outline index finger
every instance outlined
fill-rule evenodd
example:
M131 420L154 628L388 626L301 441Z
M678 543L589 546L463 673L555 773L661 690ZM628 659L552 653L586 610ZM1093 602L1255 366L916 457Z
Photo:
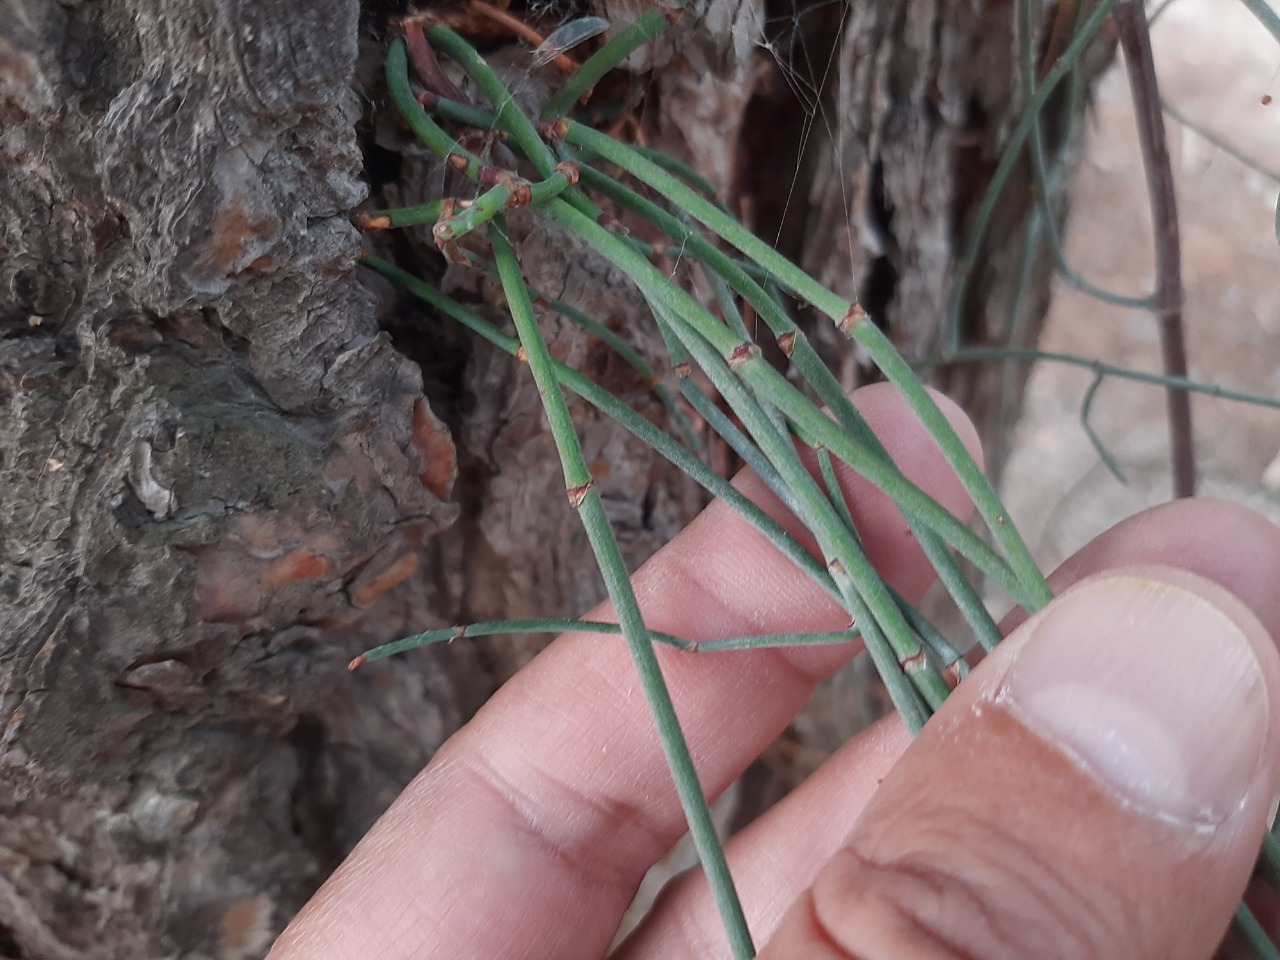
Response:
M614 638L571 633L555 641L443 747L281 937L270 960L353 960L369 956L400 960L416 956L585 958L603 956L644 872L684 833L683 818L651 718L625 647ZM730 508L717 501L635 576L634 589L649 628L699 640L746 634L839 629L849 616ZM707 794L720 793L781 732L820 682L858 651L852 643L838 647L759 650L723 656L660 650L663 670ZM859 389L852 398L907 477L956 514L967 514L970 502L930 437L891 387L880 385ZM841 481L868 553L884 576L909 598L921 595L933 574L897 510L884 495L845 469ZM799 525L753 475L742 475L734 482L795 535ZM958 408L939 397L943 410L973 451L977 446L973 429ZM588 616L609 620L607 604Z

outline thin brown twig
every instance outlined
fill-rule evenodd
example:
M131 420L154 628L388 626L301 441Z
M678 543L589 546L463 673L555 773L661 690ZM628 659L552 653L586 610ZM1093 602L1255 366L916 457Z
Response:
M1182 315L1184 298L1181 269L1181 253L1175 189L1151 45L1148 20L1142 0L1125 0L1115 6L1113 14L1123 52L1135 109L1139 138L1150 199L1155 245L1156 277L1156 311L1165 373L1171 377L1187 378L1187 357ZM1174 497L1194 496L1196 469L1189 393L1170 386L1166 392L1170 438Z
M545 42L545 38L537 31L518 18L481 0L468 0L471 9L508 29L537 48ZM557 53L551 62L567 74L575 72L579 66L574 60L563 53Z

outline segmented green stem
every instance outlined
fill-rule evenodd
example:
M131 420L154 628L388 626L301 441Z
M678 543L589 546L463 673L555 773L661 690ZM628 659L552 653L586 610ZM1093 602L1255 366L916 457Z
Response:
M508 175L457 213L439 220L433 230L434 238L440 243L454 241L489 221L506 209L519 206L536 205L561 194L578 179L577 169L567 164L554 171L544 180L535 183ZM483 167L479 173L482 178L492 167Z
M1244 5L1273 37L1276 41L1280 43L1280 16L1263 0L1240 0Z
M898 471L881 442L864 420L802 330L797 327L780 304L730 258L673 215L594 168L580 164L582 182L662 229L682 251L706 264L717 278L721 278L747 301L764 320L784 352L854 440L883 461L887 470ZM990 651L1002 636L978 594L940 538L932 530L908 516L909 526L982 646Z
M634 50L665 31L669 24L669 17L677 14L684 5L682 1L648 9L634 22L611 38L576 71L544 108L542 116L543 120L551 120L567 114L579 100L589 92L602 77L628 57Z
M893 347L864 314L822 286L695 191L622 144L579 123L569 123L565 140L598 154L656 190L773 274L783 287L814 306L839 325L844 333L861 343L876 364L896 386L938 444L1000 546L1021 585L1015 596L1021 595L1038 606L1049 596L1042 575L1016 529L1008 522L994 489L935 403ZM906 380L897 379L905 368L908 374Z
M951 353L959 349L960 319L967 293L969 280L978 263L983 243L998 201L1021 154L1021 148L1056 87L1074 67L1078 59L1119 0L1100 0L1071 42L1046 74L1028 102L1024 115L1003 146L1001 157L975 218L975 223L953 285L947 311L946 352Z
M889 495L906 515L916 515L973 564L1011 593L1018 602L1033 603L1035 594L1017 581L1004 559L932 498L842 432L839 426L817 409L804 395L758 355L741 364L739 375L749 377L760 396L783 412L809 442L822 445ZM544 214L577 234L630 275L650 303L664 305L667 314L695 324L699 333L710 341L722 357L729 358L742 343L713 319L690 294L670 284L665 276L629 246L560 201L551 201L543 208Z
M543 341L515 253L506 235L505 220L497 217L490 230L491 241L510 310L541 397L564 470L567 496L582 520L654 718L693 841L714 896L735 958L746 960L754 956L754 946L694 764L634 594L624 562L598 490L584 458L569 411L560 390L547 346Z
M1234 925L1243 939L1259 960L1280 960L1280 951L1272 941L1266 930L1257 919L1245 902L1241 901L1237 906L1234 917Z
M915 369L926 369L933 366L956 363L997 361L1013 359L1059 363L1083 368L1105 377L1112 377L1166 387L1173 387L1187 391L1232 401L1280 409L1280 398L1233 389L1214 384L1208 384L1186 378L1146 372L1074 355L1033 349L994 347L966 347L953 355L930 357L914 365Z
M619 624L600 621L546 618L535 619L486 621L432 629L369 649L352 661L349 668L356 669L364 664L427 646L478 637L525 634L554 634L578 632L622 637L623 631ZM694 653L705 653L802 646L824 646L850 643L857 638L856 632L846 630L767 634L755 636L734 637L708 641L693 641L650 629L649 634L654 641L679 650Z
M427 32L428 40L461 66L496 108L496 128L506 132L516 147L522 151L542 177L550 178L557 167L557 160L551 149L538 133L531 120L524 114L503 82L474 48L448 27L438 23ZM586 215L596 217L601 212L586 196L576 189L569 189L564 197Z

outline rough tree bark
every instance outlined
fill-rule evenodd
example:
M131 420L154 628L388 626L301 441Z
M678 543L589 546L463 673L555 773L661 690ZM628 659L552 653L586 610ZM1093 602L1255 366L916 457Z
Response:
M562 505L558 467L527 373L356 274L359 239L348 218L373 188L379 202L418 196L439 179L386 115L378 68L395 2L243 0L10 0L0 34L0 923L0 957L30 960L135 957L255 957L407 779L525 655L507 645L456 644L351 676L344 665L361 648L423 627L494 616L578 613L601 592L584 539ZM646 87L646 135L696 161L793 254L843 293L859 294L909 351L930 340L969 218L1020 98L1013 77L1012 9L1006 2L711 0L683 19L673 38L629 63ZM588 455L611 466L604 491L632 564L650 554L698 508L697 496L644 449L583 409L578 414ZM523 244L524 264L551 290L608 319L652 355L658 347L625 280L550 233ZM1030 197L1023 189L1005 203L966 323L979 336L998 339L1006 321L1018 235ZM549 326L556 348L657 418L661 409L592 342ZM430 248L412 235L394 239L397 259L439 277ZM802 138L795 83L808 84L824 112ZM1041 263L1023 327L1031 337L1048 285ZM985 421L982 381L952 379ZM620 25L633 5L611 0L605 14ZM528 72L514 47L496 55Z

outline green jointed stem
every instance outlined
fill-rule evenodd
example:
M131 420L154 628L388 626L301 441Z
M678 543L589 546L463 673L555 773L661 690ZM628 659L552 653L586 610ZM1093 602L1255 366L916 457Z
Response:
M943 670L955 669L961 677L967 671L967 664L962 667L956 666L963 663L959 653L926 618L890 586L896 604L911 628L937 658ZM816 451L821 475L830 501L847 527L848 535L860 544L860 537L835 470L834 461L827 449L819 447Z
M933 357L914 365L918 369L953 363L998 361L1012 359L1060 363L1086 369L1100 375L1166 387L1174 387L1187 391L1226 400L1280 409L1280 398L1226 388L1218 385L1203 383L1185 378L1140 371L1074 355L1033 349L994 347L988 348L968 347L953 355Z
M698 415L704 419L713 432L723 440L734 452L789 509L793 508L794 497L774 467L750 438L705 394L687 384L687 378L682 378L682 390L686 400Z
M520 634L556 634L578 632L616 636L622 636L622 628L616 623L569 619L529 619L490 621L445 627L426 631L372 648L352 661L352 668L426 646L479 637ZM856 632L846 630L736 637L709 641L693 641L657 631L648 631L653 640L666 646L692 653L705 653L801 646L827 646L852 642L857 636Z
M1280 16L1263 0L1240 0L1244 5L1258 20L1277 42L1280 42Z
M700 450L701 444L686 414L675 401L671 392L661 380L651 365L628 343L604 324L574 307L561 301L548 297L529 286L531 300L548 304L552 311L566 317L603 341L644 378L661 402L679 431L686 447L694 451ZM498 280L497 268L493 262L471 251L463 250L463 254L471 264Z
M446 119L487 132L499 131L497 116L491 111L439 97L433 94L424 98L424 109L433 114L438 114Z
M1280 171L1244 153L1236 146L1208 127L1194 120L1173 105L1162 100L1161 105L1163 110L1180 123L1245 166L1260 174L1275 183L1280 183Z
M1091 409L1098 390L1105 378L1100 374L1095 373L1094 377L1083 398L1080 410L1080 417L1081 425L1096 452L1104 465L1121 484L1127 484L1127 479L1119 465L1092 426L1090 421Z
M559 300L549 299L547 303L554 312L561 314L601 339L648 382L680 432L687 448L695 451L700 448L700 442L685 412L679 407L667 386L663 384L651 365L636 350L609 327L580 310Z
M458 156L468 160L468 172L474 178L485 161L459 144L456 139L449 136L425 111L414 96L409 82L407 53L404 40L398 37L390 44L385 69L385 76L390 96L399 113L414 134L427 146L443 158Z
M835 471L834 462L828 450L819 446L816 451L821 475L827 490L828 496L848 530L849 534L855 537L859 536L857 528Z
M726 282L757 311L797 368L853 439L869 451L879 456L889 470L898 471L884 447L851 402L838 381L779 303L727 256L676 217L591 166L579 167L584 183L662 229L684 252L707 265L715 276ZM908 515L908 522L926 554L984 649L993 649L1002 636L978 594L940 538L934 532Z
M999 198L1015 165L1020 159L1022 146L1042 110L1059 83L1072 68L1118 0L1101 0L1079 31L1047 73L1029 101L1024 115L1004 145L1001 157L976 216L975 223L948 302L946 350L950 354L959 348L960 315L963 308L969 278L976 267L982 244Z
M569 123L566 139L607 159L659 192L770 272L786 288L828 316L865 347L879 368L894 382L930 432L991 530L992 536L1001 547L1023 586L1013 594L1042 603L1048 589L1021 537L1004 516L1004 510L994 489L929 395L886 338L869 322L846 324L851 308L847 301L822 287L795 265L677 179L614 140L580 124ZM905 381L890 374L890 367L899 372L906 368L908 375Z
M544 108L541 118L548 121L567 114L581 98L587 94L603 76L627 58L634 50L666 30L669 24L668 16L677 12L684 4L669 4L664 7L651 7L629 26L610 39L577 70Z
M487 223L507 207L513 193L508 185L502 184L490 188L456 214L439 220L433 229L433 234L438 242L452 241Z
M438 242L453 241L482 225L509 207L539 204L559 195L575 182L578 174L576 168L567 167L553 171L545 180L534 183L512 176L492 187L458 213L437 222L432 233Z
M550 178L558 165L554 153L538 133L532 122L523 112L506 86L484 59L474 48L447 26L435 25L427 33L428 40L459 64L492 103L496 111L496 128L506 132L516 147L522 151L542 177ZM569 189L565 198L586 215L596 217L601 211L577 189Z
M1093 297L1123 308L1150 310L1155 307L1154 293L1137 297L1113 293L1092 284L1070 266L1052 205L1053 188L1045 153L1040 117L1035 113L1029 137L1031 157L1036 188L1033 192L1042 216L1059 274L1072 286ZM1018 0L1018 32L1020 43L1023 81L1029 94L1034 97L1038 72L1032 27L1029 0ZM1062 142L1066 142L1068 134L1064 133Z
M849 302L827 290L766 243L753 235L731 216L709 202L697 192L624 144L583 124L571 121L567 126L566 141L590 151L619 167L662 194L671 202L723 238L776 278L781 286L838 322L847 312Z
M920 521L935 530L962 555L1010 593L1019 602L1030 603L1035 595L1016 580L1003 558L929 496L868 451L858 446L778 372L762 361L744 365L743 372L752 377L754 386L768 402L780 409L812 443L821 444L891 497L906 515L918 515ZM628 245L560 201L552 201L543 208L544 214L584 239L633 278L651 304L663 304L668 315L696 319L699 332L708 338L722 357L729 357L740 344L730 331L719 325L688 293L669 283L666 277Z
M407 207L367 211L357 215L357 223L367 229L378 229L401 228L435 223L440 217L444 204L440 199L421 204Z
M696 849L710 885L735 959L750 960L755 949L693 761L632 588L628 573L597 488L586 463L546 345L541 336L516 255L505 234L505 222L499 217L490 229L490 237L510 310L541 397L563 467L568 496L583 522L651 710Z
M634 144L633 148L642 156L680 178L703 194L709 200L716 201L716 189L710 182L691 166L661 150Z
M824 566L756 504L663 431L618 400L615 396L582 374L555 360L552 364L561 383L612 419L666 459L714 497L724 500L834 600L840 602L840 595ZM517 356L519 341L498 330L478 315L412 275L378 258L369 256L361 262L513 357Z
M1241 901L1235 910L1234 924L1241 937L1259 960L1280 960L1280 951L1271 940L1267 931L1257 919L1245 902Z
M790 436L777 428L766 409L734 371L751 363L750 354L760 360L758 347L727 362L685 316L669 310L663 302L649 301L657 314L662 313L688 350L737 415L748 433L773 465L792 494L790 506L818 542L832 577L843 596L843 603L860 628L870 655L875 659L890 696L909 729L917 732L929 715L919 696L935 709L950 689L938 673L925 670L914 676L906 673L906 664L925 663L919 644L875 569L855 539L842 532L841 520L801 460Z
M893 384L937 442L996 539L1001 546L1025 597L1031 601L1019 599L1031 612L1052 600L1052 593L1021 536L1006 515L1003 505L960 439L912 369L868 316L864 314L845 330L867 348L888 380Z

